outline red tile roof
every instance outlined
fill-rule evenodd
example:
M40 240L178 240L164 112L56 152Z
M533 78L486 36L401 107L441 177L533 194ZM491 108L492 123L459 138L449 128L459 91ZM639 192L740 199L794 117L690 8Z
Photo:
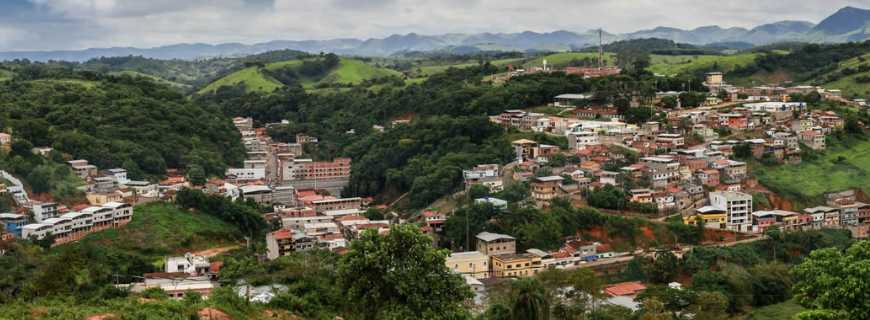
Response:
M606 293L611 296L633 296L646 289L646 286L639 282L625 282L606 287L605 290Z
M286 229L279 229L281 230L274 231L272 234L275 239L288 239L292 237L292 233L290 230Z

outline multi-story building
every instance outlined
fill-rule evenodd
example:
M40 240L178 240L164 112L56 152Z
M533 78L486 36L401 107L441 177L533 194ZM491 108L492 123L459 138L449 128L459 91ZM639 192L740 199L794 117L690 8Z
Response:
M814 150L824 150L826 147L826 139L825 135L820 132L812 130L807 130L799 133L799 137L800 141L808 147Z
M752 221L751 217L752 207L752 196L746 193L730 191L724 191L720 192L712 192L709 194L710 206L725 212L726 216L726 228L735 231L746 232L751 231Z
M489 278L489 265L490 257L478 251L469 251L467 252L460 252L452 253L446 258L445 263L448 268L455 272L471 276L478 279Z
M310 159L304 159L292 158L282 162L280 169L283 181L309 180L345 179L350 177L351 169L351 159L347 158L337 158L332 161L314 161Z
M291 186L277 186L272 188L272 203L285 206L294 206L297 204L295 195L297 190Z
M491 264L493 277L499 278L508 277L532 277L542 270L542 261L540 256L529 253L507 253L491 256L492 260Z
M507 235L485 232L481 232L476 236L477 242L477 251L489 256L501 254L514 253L516 252L516 242L515 238Z
M592 131L571 131L566 134L570 149L585 149L589 145L594 145L601 144L597 133Z
M678 181L680 177L679 169L681 164L676 159L668 157L645 157L640 160L646 165L647 171L647 175L652 185L657 188L661 188L665 186L670 182Z
M664 134L659 134L656 138L657 145L663 148L670 150L680 148L685 145L685 141L682 135L678 134L662 133Z
M318 247L318 242L316 237L308 236L301 231L284 229L281 229L267 234L266 238L267 248L267 258L271 260L277 259L279 257L288 255L293 252L302 251L306 251L314 249Z
M500 167L498 164L480 164L469 170L463 170L463 176L466 188L466 190L473 185L482 185L488 188L493 193L503 191L503 181L501 176Z
M772 226L777 226L786 231L791 231L803 229L805 220L800 218L800 213L782 210L766 210L764 211L756 211L752 213L753 223L756 232L762 232Z
M306 224L321 223L333 222L334 217L328 216L304 216L302 217L291 217L282 219L282 225L284 229L303 231Z
M58 216L58 204L51 202L44 202L42 203L36 203L32 204L31 209L33 216L33 220L36 222L41 222L47 219L53 218Z
M318 212L341 210L358 209L362 208L362 198L358 197L354 197L350 198L326 199L312 201L311 206Z
M549 176L547 177L537 177L532 180L531 185L531 195L534 200L540 203L544 203L556 198L558 194L559 186L564 179L560 176Z
M71 167L76 175L83 179L87 179L88 177L92 177L96 175L98 170L96 166L89 164L87 160L72 160L67 162Z
M251 199L255 202L262 205L268 205L272 204L273 200L272 188L268 186L264 185L246 185L240 187L240 192L242 197L246 199Z
M9 213L0 213L0 223L2 223L3 229L4 231L14 235L15 237L20 238L22 237L22 227L27 224L27 217L23 215L19 214Z

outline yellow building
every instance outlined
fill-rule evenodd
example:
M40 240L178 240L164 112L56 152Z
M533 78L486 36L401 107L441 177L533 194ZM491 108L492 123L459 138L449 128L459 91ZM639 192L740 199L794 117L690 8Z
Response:
M116 192L110 193L87 193L86 198L91 206L101 206L107 203L112 202L122 202L122 197L120 193Z
M684 216L683 219L684 224L691 225L695 225L699 219L702 219L706 228L717 229L725 229L726 225L726 214L723 212L712 212L708 213L698 213L694 215Z
M489 277L489 257L481 252L475 251L471 251L467 252L457 252L452 254L446 258L445 263L448 268L457 273L471 276L477 279L484 279Z
M492 270L493 277L529 277L533 276L543 269L541 257L530 253L523 253L521 254L502 254L492 256L492 260L491 264Z

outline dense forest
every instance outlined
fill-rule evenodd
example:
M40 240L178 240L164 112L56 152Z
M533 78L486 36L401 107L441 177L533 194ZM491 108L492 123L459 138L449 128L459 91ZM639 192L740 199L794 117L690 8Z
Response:
M89 72L75 71L70 68L33 63L20 65L16 70L16 78L0 83L0 126L13 135L21 148L49 146L76 159L85 159L102 169L119 167L127 169L133 179L161 176L169 168L201 167L208 175L222 175L228 165L240 164L244 154L239 135L229 118L214 110L190 101L176 90L143 77L113 76ZM13 154L12 162L21 162ZM18 156L26 158L22 153L18 152Z

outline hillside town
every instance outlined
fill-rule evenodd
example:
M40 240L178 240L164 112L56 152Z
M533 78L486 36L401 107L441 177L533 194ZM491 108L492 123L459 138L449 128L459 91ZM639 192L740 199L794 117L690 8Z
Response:
M381 319L472 320L789 320L870 319L870 156L870 10L853 7L855 1L723 4L675 2L536 3L534 8L513 3L375 3L256 1L136 4L120 0L96 2L19 1L0 5L0 65L0 319L377 320Z
M732 234L731 239L713 245L727 245L761 239L761 234L773 227L786 232L827 228L848 229L855 238L867 238L870 225L870 205L861 191L849 190L825 195L825 203L798 211L759 207L757 194L764 191L752 174L747 161L784 165L800 164L804 149L823 152L831 134L845 127L844 118L832 111L808 110L806 102L792 99L814 93L823 99L858 107L865 106L841 99L837 91L812 86L739 88L725 83L722 72L707 73L705 85L711 90L700 108L691 108L667 108L663 107L667 99L679 96L680 92L658 92L652 102L657 117L631 125L614 106L593 104L590 94L568 93L555 96L549 106L557 111L546 114L525 110L507 110L489 120L507 130L546 136L548 141L562 139L568 143L560 147L524 138L510 142L515 154L510 164L484 163L461 171L466 193L479 186L492 196L515 184L528 184L530 192L527 205L543 209L560 198L577 207L589 206L588 197L607 188L619 190L625 204L617 208L599 208L611 214L674 218L682 223ZM0 214L5 239L47 240L53 247L75 242L92 233L123 227L135 218L133 205L172 200L177 192L193 187L207 194L250 201L269 210L262 216L276 228L265 236L265 259L271 260L296 253L322 249L346 254L350 243L369 230L385 235L397 224L415 224L437 242L446 232L444 225L452 213L434 206L411 217L391 209L389 204L376 204L372 197L341 197L351 177L352 158L336 158L329 161L316 161L306 157L306 145L317 145L318 138L299 133L293 143L274 142L266 130L281 123L255 127L253 118L233 118L247 155L242 167L226 169L224 179L212 178L198 185L182 172L171 172L159 182L129 180L125 168L100 169L85 159L67 161L70 170L87 184L80 187L89 203L72 207L31 198L19 180L4 171L4 189L17 203L17 211ZM635 256L654 257L657 251L616 252L611 244L576 237L565 239L560 249L551 252L534 248L519 251L513 235L483 232L472 236L477 250L452 252L445 260L445 266L462 277L475 293L474 305L484 307L487 288L501 279L532 277L547 269L591 268L599 276L621 272ZM207 297L216 287L220 263L209 263L208 257L190 254L166 259L165 272L144 274L143 281L126 285L135 292L158 287L177 300L192 291ZM640 281L613 284L606 289L610 302L636 310L640 306L631 299L646 287ZM513 203L493 196L474 198L474 204L512 211ZM53 151L48 147L36 147L32 152L46 157ZM387 213L377 220L368 218L369 209ZM669 249L679 256L691 249L676 247ZM13 137L5 133L0 137L7 148ZM391 126L406 125L408 120L396 121ZM266 291L256 299L272 299Z

